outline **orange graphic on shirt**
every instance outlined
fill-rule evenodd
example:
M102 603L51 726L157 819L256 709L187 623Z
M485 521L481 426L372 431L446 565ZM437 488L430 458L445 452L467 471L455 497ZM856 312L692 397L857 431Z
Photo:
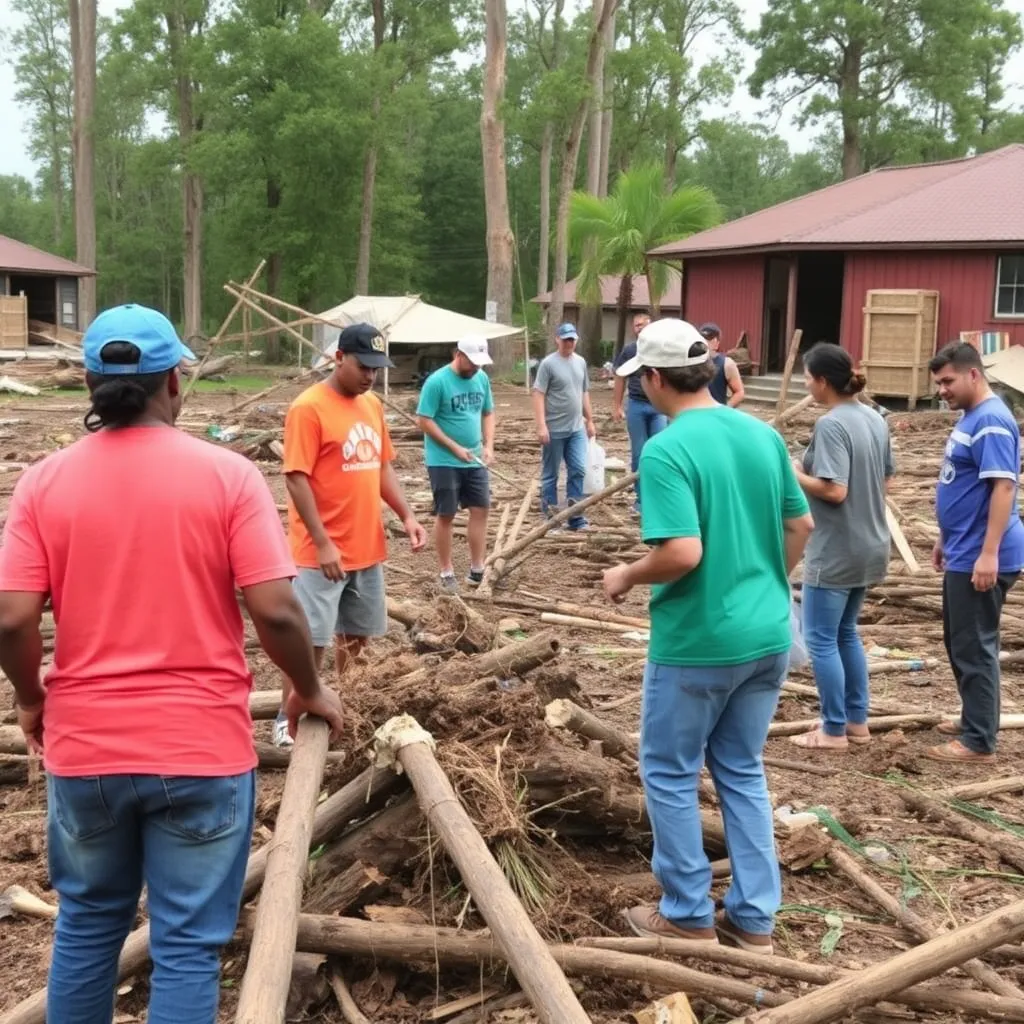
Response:
M345 570L357 570L377 564L386 558L386 544L381 515L380 478L382 465L395 457L380 402L372 393L354 397L343 397L325 383L314 385L297 398L288 412L285 427L284 473L302 472L308 478L325 531L341 553ZM288 500L289 538L293 557L298 567L316 568L319 564L316 548L292 501Z

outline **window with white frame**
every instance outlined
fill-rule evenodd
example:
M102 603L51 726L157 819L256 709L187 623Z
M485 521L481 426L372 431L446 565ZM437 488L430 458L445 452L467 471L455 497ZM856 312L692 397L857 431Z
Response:
M997 280L995 302L995 316L1000 317L1024 317L1024 254L1000 255L997 264Z

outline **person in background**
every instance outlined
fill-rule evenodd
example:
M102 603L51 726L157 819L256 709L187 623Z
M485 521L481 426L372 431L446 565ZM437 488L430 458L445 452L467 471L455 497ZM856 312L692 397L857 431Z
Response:
M387 613L383 565L387 550L380 503L385 502L401 520L414 552L424 549L428 536L409 508L393 465L393 450L381 402L371 391L378 369L393 366L385 352L383 338L374 326L364 323L346 326L340 333L333 372L327 379L308 388L293 402L286 417L284 433L284 470L288 495L288 537L297 572L294 588L308 620L318 669L322 664L324 651L334 637L336 681L340 689L349 666L372 637L387 633ZM291 744L284 707L275 722L274 742L281 747ZM287 677L282 684L286 702L292 687Z
M595 438L596 431L590 399L587 363L576 351L578 335L575 325L564 323L556 329L556 351L545 357L538 367L532 391L533 410L538 435L542 448L541 485L541 509L549 517L558 504L558 479L562 462L566 464L566 494L569 507L582 499L586 466L588 438ZM585 517L578 515L568 519L568 528L574 532L589 526Z
M791 742L803 748L845 750L851 744L868 743L869 678L865 652L856 628L867 588L882 581L887 573L891 540L886 519L885 495L894 465L888 426L882 416L855 398L865 385L865 377L855 370L850 355L838 345L822 342L812 347L803 358L808 393L827 410L816 422L808 448L801 459L794 459L795 474L808 498L816 527L805 552L802 597L804 635L821 703L821 725L807 734L791 737Z
M15 489L0 550L0 666L14 687L18 720L31 751L42 754L46 771L48 873L60 900L47 991L48 1020L86 1024L111 1024L119 955L146 887L152 964L148 1020L153 1024L215 1024L219 997L219 951L236 929L254 817L256 759L248 701L251 684L236 586L268 656L294 681L286 710L292 729L303 712L325 717L336 739L342 727L341 701L319 683L307 623L289 582L294 572L273 499L258 469L248 459L173 428L181 406L180 360L195 358L163 315L141 305L124 305L101 312L83 336L83 352L90 398L86 437L25 470ZM50 599L58 636L53 663L42 680L41 615Z
M709 386L710 393L717 403L735 408L745 399L745 389L739 369L734 359L719 353L721 331L717 323L707 322L699 328L701 335L708 341L712 354L712 360L715 370L715 375Z
M460 506L468 510L467 536L470 553L469 584L476 586L483 580L490 499L488 466L493 460L495 424L493 398L489 378L482 368L492 363L486 339L476 336L467 336L458 342L451 363L430 375L422 387L417 410L419 423L424 435L425 460L433 494L435 521L434 537L438 555L442 588L453 593L459 591L452 561L453 520Z
M936 492L936 512L941 535L933 549L933 568L943 574L943 621L945 645L962 703L960 720L938 726L940 732L955 738L927 751L927 756L938 761L971 763L991 761L996 750L1000 716L1000 616L1007 595L1024 566L1024 530L1017 506L1018 476L1022 465L1019 428L1009 408L989 387L979 352L968 343L955 342L940 350L929 364L940 397L962 415L948 438Z
M616 374L613 396L613 417L620 421L625 417L630 444L632 472L637 472L642 450L648 439L663 430L668 424L668 419L651 405L642 387L642 371L637 371L626 379ZM637 345L635 340L624 347L614 361L615 370L636 356ZM633 319L634 338L638 338L640 333L652 321L646 313L636 313ZM640 489L637 485L634 512L640 513ZM623 400L628 386L628 406L624 409Z
M619 604L634 586L650 586L650 643L644 679L640 747L641 771L654 840L652 869L664 892L659 905L633 907L625 915L637 935L715 943L718 938L754 953L771 953L774 917L781 900L781 883L774 845L773 814L761 757L788 665L792 638L789 575L800 559L813 525L782 438L764 422L716 403L707 389L715 373L706 340L686 321L667 319L652 323L639 336L637 357L617 370L623 377L641 369L644 389L653 406L670 418L670 425L647 443L641 456L642 539L652 550L638 561L604 572L604 594ZM706 762L721 802L732 877L717 924L710 894L712 873L702 842L697 783Z

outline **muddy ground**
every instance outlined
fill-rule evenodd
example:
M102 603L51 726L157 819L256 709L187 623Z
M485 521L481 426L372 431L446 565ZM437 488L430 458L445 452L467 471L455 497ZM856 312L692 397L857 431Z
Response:
M824 807L862 844L885 848L872 876L940 931L979 916L1020 897L1022 877L993 850L949 835L942 823L922 820L908 811L898 793L907 784L932 792L1020 771L1024 731L1003 732L997 763L982 768L940 765L921 758L923 750L940 739L931 728L879 733L870 746L841 753L799 751L783 737L770 739L766 756L794 763L767 769L775 806ZM873 964L911 946L915 940L823 860L808 870L784 875L785 905L778 919L777 946L779 953L805 961L853 968ZM560 883L535 918L551 937L626 934L618 912L633 901L656 897L656 884L648 878L649 836L637 833L567 838L543 850ZM563 643L557 670L574 676L586 701L604 717L628 733L638 729L643 643L614 633L544 625L530 609L502 607L497 601L485 615L516 620L523 635L552 628ZM954 681L942 657L934 599L918 595L904 602L872 601L865 611L867 645L899 649L892 657L938 658L938 664L918 672L893 672L873 677L873 700L899 710L956 712ZM356 961L344 965L366 1016L380 1024L423 1020L434 1006L477 991L483 983L476 972ZM21 466L80 436L84 398L54 393L39 399L0 399L0 511L4 510ZM935 585L928 557L931 485L950 418L928 412L891 418L901 478L894 497L922 568L918 578ZM44 853L45 791L40 771L33 765L28 784L0 785L0 891L15 883L52 902ZM560 601L605 608L597 578L601 567L567 546L550 543L503 581L495 596L538 604ZM45 984L51 929L50 922L11 918L0 920L0 1014ZM535 473L538 459L527 397L521 388L497 384L498 468L524 485ZM459 905L428 879L421 866L394 877L375 903L407 907L425 922L452 923ZM413 556L402 538L392 538L387 569L389 592L400 599L428 604L437 596L433 551ZM352 681L353 730L362 738L378 701L382 665L409 652L403 629L395 622L388 637L374 645L369 663ZM594 1022L629 1021L654 993L642 985L589 979L579 992ZM395 418L399 471L408 495L427 521L429 496L419 441L402 438L408 427ZM214 424L238 422L230 408L243 397L226 393L193 395L181 423L198 435ZM1024 848L1019 796L1010 793L980 801L1000 817L981 824ZM595 381L593 396L602 440L610 455L629 462L625 428L610 419L611 392ZM281 791L284 771L262 772L255 847L269 839ZM120 986L116 1020L123 1022L145 1020L146 978L141 975ZM244 950L234 945L225 954L221 1021L233 1020L234 995L244 970ZM593 514L594 521L612 530L631 530L630 495L621 492ZM1024 675L1013 665L1003 673L1003 713L1024 712ZM296 386L287 386L249 420L252 430L273 429ZM814 718L817 704L812 698L786 693L777 712L778 722ZM325 790L350 777L364 753L352 736L341 743L353 759L327 771ZM280 680L260 652L251 656L257 689L276 689ZM342 1021L332 998L319 1005L301 1007L294 1019ZM271 458L259 462L279 503L285 500L280 465ZM496 481L493 527L506 500L519 507L514 487ZM1024 624L1014 622L1004 635L1004 650L1024 648ZM811 420L805 417L784 432L795 445L806 438ZM620 612L645 616L644 594L635 592ZM483 1019L528 1022L535 1018L518 1008ZM1024 986L1024 968L1003 965L1001 975ZM697 1001L700 1018L726 1020L728 1015ZM12 708L10 687L0 687L0 719ZM978 987L955 972L942 980L945 985ZM894 553L893 580L905 585L906 569ZM511 977L498 974L485 984L515 990ZM940 1021L957 1020L956 1014L908 1014ZM456 569L467 569L464 544L458 543ZM268 723L257 723L257 738L269 739ZM541 521L533 508L526 529ZM471 909L466 925L481 926Z

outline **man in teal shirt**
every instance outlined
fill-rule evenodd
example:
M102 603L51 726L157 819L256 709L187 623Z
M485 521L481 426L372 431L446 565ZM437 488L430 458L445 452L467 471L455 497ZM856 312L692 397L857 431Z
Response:
M435 519L435 544L438 554L442 587L451 593L459 591L452 561L453 520L460 506L468 510L469 520L467 532L470 555L468 582L476 586L483 578L490 499L488 466L493 459L494 429L493 399L489 379L481 368L492 363L485 338L469 335L458 342L451 363L432 373L423 385L417 410L419 422L424 434L425 460L433 494Z
M762 752L787 668L791 639L789 574L799 561L814 524L781 436L760 420L717 403L707 389L715 373L707 342L689 322L668 319L654 322L640 333L637 356L617 369L622 377L641 370L642 385L652 405L673 422L645 444L640 462L642 536L652 551L637 562L608 570L603 578L606 595L618 604L635 585L650 585L651 636L644 680L640 754L646 801L654 838L652 870L664 891L659 905L630 908L625 917L637 935L717 942L718 938L752 952L771 953L774 918L782 897ZM733 878L717 922L710 893L711 869L702 844L698 797L699 772L706 762L721 802Z

